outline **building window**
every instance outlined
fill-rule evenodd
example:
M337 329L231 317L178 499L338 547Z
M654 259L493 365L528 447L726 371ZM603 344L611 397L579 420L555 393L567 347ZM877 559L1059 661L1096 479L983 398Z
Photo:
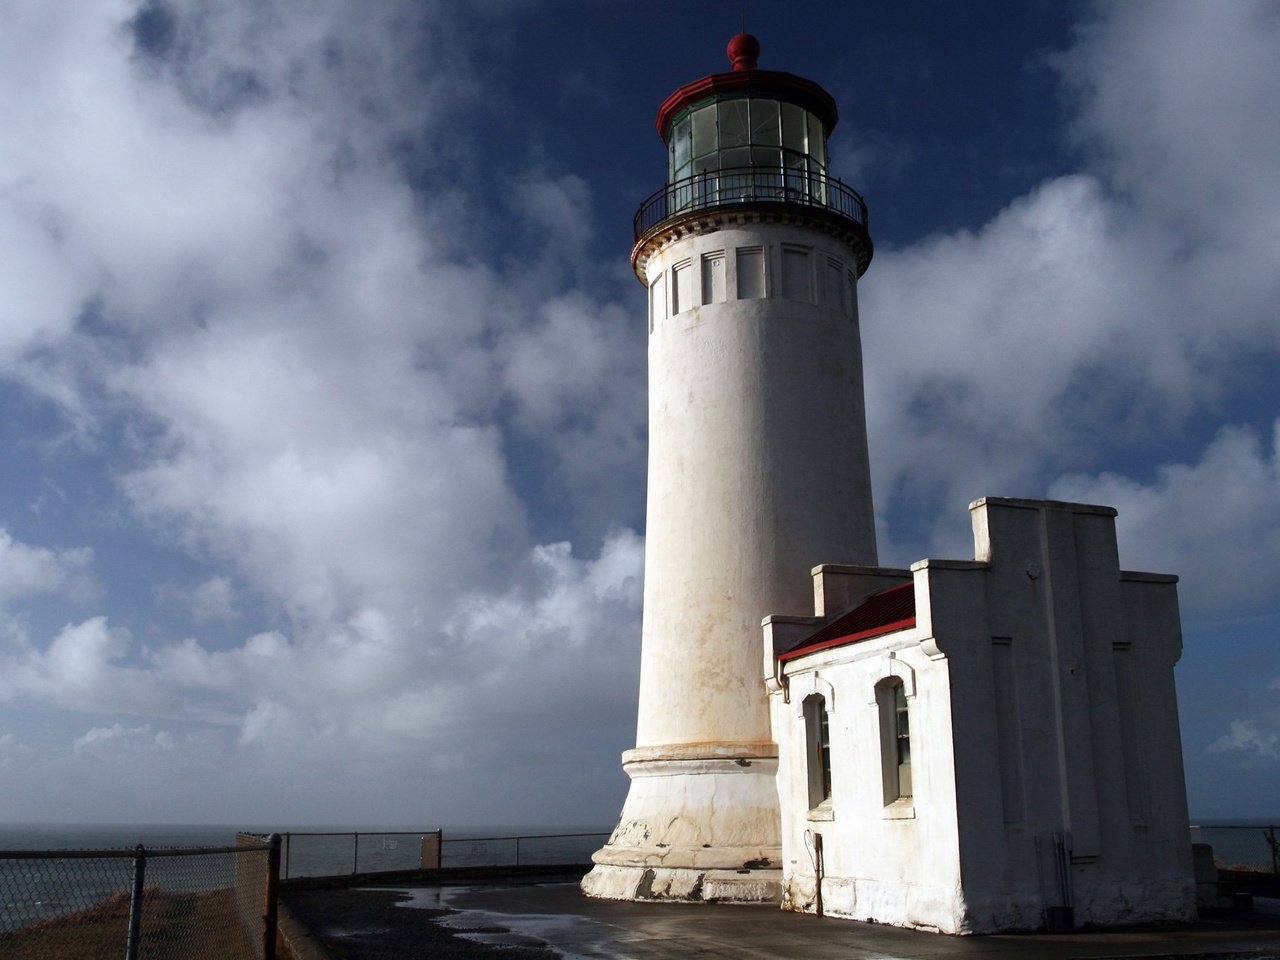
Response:
M765 297L764 254L763 247L738 248L736 252L737 299L756 299Z
M889 804L912 798L912 789L910 723L909 710L902 681L897 678L887 678L876 685L876 700L879 711L884 803Z
M843 264L838 260L828 258L826 262L824 300L828 309L841 313L845 313L844 301L845 273Z
M660 273L652 280L650 288L650 334L654 331L655 322L665 320L667 316L666 281L666 273Z
M672 305L671 314L674 316L694 306L692 287L693 270L691 261L686 260L674 265L672 272Z
M831 773L829 720L824 697L814 694L806 698L803 704L805 723L809 808L815 808L831 799Z
M782 297L788 299L813 303L809 250L805 248L784 246L782 250Z
M711 254L704 254L702 258L702 304L707 304L723 302L727 299L725 282L726 278L726 259L724 251L719 251Z

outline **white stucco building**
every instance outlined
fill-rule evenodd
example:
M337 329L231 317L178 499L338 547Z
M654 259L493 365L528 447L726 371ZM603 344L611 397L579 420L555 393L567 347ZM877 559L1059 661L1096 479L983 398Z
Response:
M919 562L909 570L878 567L865 421L857 285L873 254L863 199L827 172L826 140L837 121L836 104L820 86L791 74L757 69L757 41L742 33L728 45L733 70L685 84L662 104L656 125L668 152L668 182L637 213L633 267L649 292L650 450L641 687L636 747L622 756L632 784L617 826L582 885L588 895L626 900L779 901L784 908L959 933L1190 918L1195 899L1173 676L1181 645L1175 577L1121 571L1110 507L988 498L973 504L975 559Z
M960 933L1194 919L1195 899L1173 671L1182 650L1175 577L1120 570L1111 508L1058 502L986 498L973 504L974 560L921 560L909 570L824 565L814 570L815 617L770 617L765 624L764 667L779 758L785 908Z

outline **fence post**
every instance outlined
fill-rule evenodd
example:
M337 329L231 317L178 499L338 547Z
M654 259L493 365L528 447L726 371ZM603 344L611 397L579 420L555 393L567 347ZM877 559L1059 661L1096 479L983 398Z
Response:
M284 844L284 878L288 880L289 874L291 847L291 832L286 832Z
M126 960L138 960L141 919L144 891L146 852L143 845L138 844L135 849L136 853L133 863L133 880L126 948Z
M271 846L267 856L267 870L265 879L263 928L262 935L262 960L276 960L278 883L280 874L281 852L281 838L278 833L274 833L267 839Z
M515 845L515 865L519 867L520 859L520 842L521 838L517 835Z
M353 832L354 841L353 864L352 875L358 874L358 854L359 832Z

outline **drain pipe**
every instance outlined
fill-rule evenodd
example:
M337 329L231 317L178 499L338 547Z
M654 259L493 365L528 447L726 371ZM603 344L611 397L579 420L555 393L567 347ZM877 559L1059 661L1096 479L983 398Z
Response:
M824 910L822 890L822 881L824 872L823 839L822 835L806 829L803 835L805 846L809 855L814 869L816 894L815 901L815 914L820 917L824 916Z
M824 916L823 894L822 887L824 872L823 838L821 833L814 833L814 842L816 887L816 914L820 917Z

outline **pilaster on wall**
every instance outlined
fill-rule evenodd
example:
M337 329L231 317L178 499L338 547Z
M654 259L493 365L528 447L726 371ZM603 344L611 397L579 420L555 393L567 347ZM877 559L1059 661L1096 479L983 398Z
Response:
M1185 786L1176 735L1177 718L1172 666L1180 646L1175 577L1120 571L1113 507L988 497L971 505L976 557L986 568L976 578L935 560L916 565L918 622L923 635L953 661L957 743L996 744L998 748L957 767L967 773L959 793L985 797L991 783L1000 783L1000 802L989 796L986 815L972 816L960 828L968 863L1004 843L1016 863L1015 849L1034 838L1065 837L1076 888L1077 922L1112 923L1107 890L1148 883L1151 916L1177 916L1186 911L1176 892L1187 872ZM1070 890L1060 891L1039 871L1045 903L1070 902ZM988 769L999 758L1000 771Z

